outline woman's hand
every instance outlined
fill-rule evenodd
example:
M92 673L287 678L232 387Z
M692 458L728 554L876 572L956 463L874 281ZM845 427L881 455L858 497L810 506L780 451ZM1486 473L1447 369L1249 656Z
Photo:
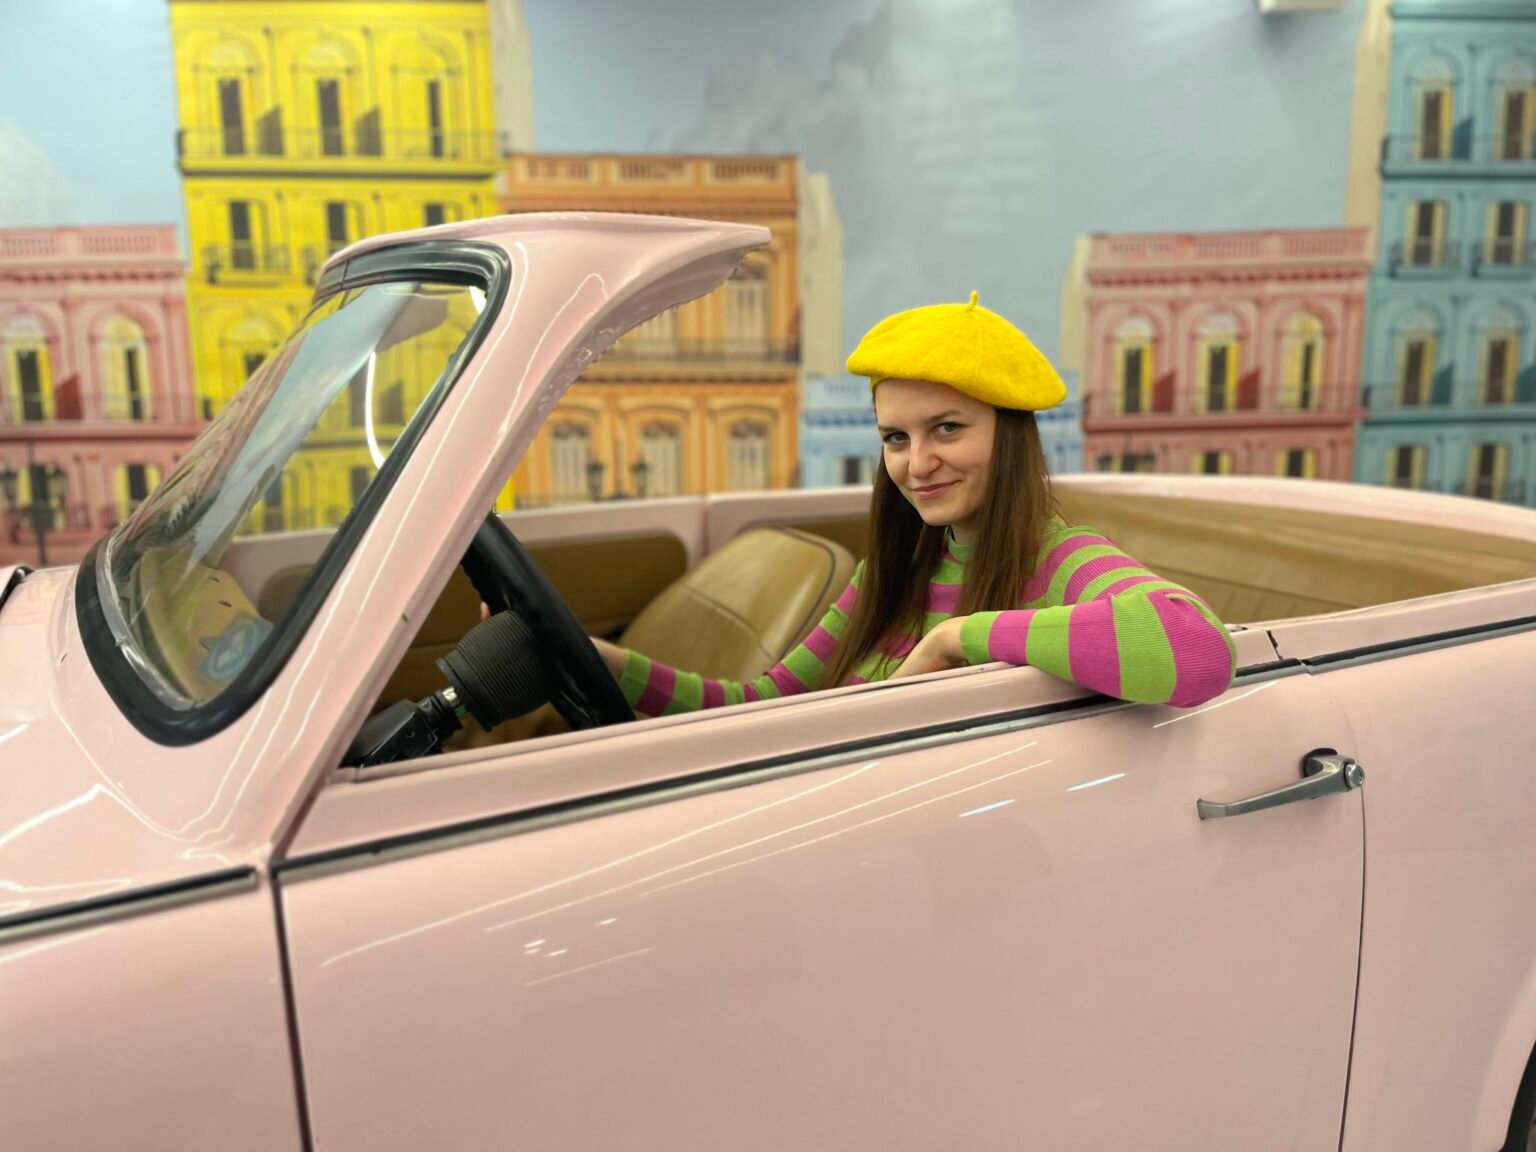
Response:
M967 662L961 645L960 634L965 617L954 617L942 622L920 640L892 675L891 679L920 675L964 666Z

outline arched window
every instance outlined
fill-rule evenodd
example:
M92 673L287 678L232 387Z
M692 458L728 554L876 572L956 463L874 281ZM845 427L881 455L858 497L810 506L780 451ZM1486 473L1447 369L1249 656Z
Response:
M1314 314L1303 312L1293 316L1287 324L1282 350L1280 406L1287 409L1314 410L1318 405L1321 387L1324 346L1324 325Z
M1479 340L1480 390L1482 403L1494 405L1509 403L1515 399L1515 380L1521 360L1524 325L1519 315L1512 309L1500 308L1489 316L1477 333Z
M200 99L208 101L208 113L202 122L213 127L197 140L194 151L202 155L244 156L253 151L252 130L254 126L252 82L258 73L258 57L249 45L237 38L222 39L200 56L199 67L204 78Z
M9 415L12 421L18 423L38 423L55 419L56 415L50 341L41 323L36 317L24 315L13 318L6 327L0 340L8 386Z
M1156 343L1154 327L1144 317L1133 317L1122 322L1114 331L1114 410L1119 413L1134 414L1152 409L1152 390L1156 367L1155 360Z
M1240 330L1236 318L1226 312L1208 316L1199 327L1197 338L1198 392L1201 410L1213 412L1234 410L1236 406L1241 350Z
M738 491L767 489L770 483L769 430L766 425L754 422L739 422L730 427L728 453L728 489Z
M366 150L348 145L353 134L349 129L360 112L356 87L361 71L350 49L342 42L327 37L313 42L297 59L295 78L299 120L304 126L299 152L304 156L335 157Z
M1536 155L1536 62L1527 56L1506 61L1495 72L1493 82L1493 98L1497 131L1495 139L1495 156L1501 160L1527 160Z
M760 356L767 348L770 324L769 280L766 269L757 263L741 264L725 285L728 356Z
M436 44L417 36L402 44L391 65L391 74L396 110L389 139L385 141L387 154L404 159L464 159L474 157L474 151L465 149L470 140L457 128L462 120L460 109L466 79L454 56Z
M1413 103L1414 143L1412 154L1416 160L1444 160L1452 157L1456 111L1457 68L1451 60L1436 56L1421 60L1411 71L1410 80Z
M1438 348L1439 320L1433 312L1421 309L1406 316L1397 331L1397 400L1399 405L1406 407L1422 406L1431 402Z
M111 318L103 328L98 350L99 365L103 391L104 417L109 420L140 422L152 419L152 392L145 334L140 326L129 317L119 315Z
M231 322L219 340L219 361L222 379L207 382L201 400L203 419L211 419L262 366L280 342L284 334L283 327L264 314L248 313Z
M588 465L590 458L590 435L587 426L570 422L555 424L551 432L550 451L553 492L554 497L565 500L577 500L585 498L589 493Z
M682 437L678 425L667 423L651 423L644 427L641 434L641 458L645 465L644 495L659 497L679 495L682 490Z

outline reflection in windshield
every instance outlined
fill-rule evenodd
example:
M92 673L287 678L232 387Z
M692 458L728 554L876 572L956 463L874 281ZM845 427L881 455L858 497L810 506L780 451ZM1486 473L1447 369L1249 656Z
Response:
M242 670L276 625L257 611L250 594L223 566L235 537L341 525L347 520L400 436L448 370L484 305L483 292L465 285L397 282L350 290L321 301L191 447L173 473L106 544L100 591L120 647L153 690L171 706L186 709L214 698Z

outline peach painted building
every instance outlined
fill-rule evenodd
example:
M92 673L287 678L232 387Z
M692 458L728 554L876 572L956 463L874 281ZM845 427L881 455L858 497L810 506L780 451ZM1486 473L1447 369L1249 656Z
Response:
M76 562L95 539L121 520L155 486L199 429L194 413L184 294L185 269L174 225L135 227L76 227L0 230L0 472L15 472L16 504L31 505L35 497L48 505L46 543L49 563ZM40 561L39 550L29 523L0 496L0 563Z
M840 224L826 175L806 171L794 155L571 154L533 153L509 157L504 196L505 211L597 210L685 216L767 226L773 237L763 249L749 254L723 289L655 317L626 336L583 373L547 421L513 478L519 502L528 506L627 495L661 496L793 486L799 472L799 393L804 374L834 375L842 370Z
M1364 228L1185 234L1100 234L1090 237L1084 271L1084 464L1090 470L1233 473L1350 480L1357 418L1365 285L1372 261Z

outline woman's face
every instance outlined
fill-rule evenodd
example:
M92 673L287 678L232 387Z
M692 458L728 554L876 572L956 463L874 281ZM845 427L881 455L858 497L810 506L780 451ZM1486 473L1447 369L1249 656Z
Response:
M885 466L891 479L928 525L951 527L960 543L970 544L976 518L987 490L997 420L995 408L939 383L891 378L876 386L874 401Z

